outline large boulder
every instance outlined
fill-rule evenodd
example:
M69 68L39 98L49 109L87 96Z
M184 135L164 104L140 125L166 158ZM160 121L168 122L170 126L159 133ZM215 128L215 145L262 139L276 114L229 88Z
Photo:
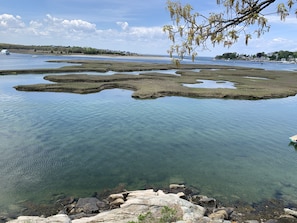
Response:
M91 197L89 198L80 198L77 203L75 208L75 212L83 212L87 214L98 213L99 213L99 205L100 201L96 198L95 197Z
M60 214L56 215L46 218L34 216L21 216L14 220L8 222L13 223L71 223L71 221L69 217L67 215L63 214Z
M95 216L87 218L76 219L71 222L76 223L100 222L111 223L126 223L130 221L137 221L138 217L142 215L150 214L150 217L155 218L161 218L164 214L163 210L175 210L175 216L176 220L180 220L184 222L196 222L204 216L205 210L202 206L195 205L190 202L180 198L175 194L166 194L162 191L156 192L152 190L141 190L129 192L125 202L118 209L114 209L110 211L100 213Z

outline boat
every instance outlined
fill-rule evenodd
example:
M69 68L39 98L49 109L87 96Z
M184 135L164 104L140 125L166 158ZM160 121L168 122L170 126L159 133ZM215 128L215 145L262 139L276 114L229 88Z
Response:
M10 52L6 49L2 49L1 52L1 54L8 55L10 55Z
M296 143L297 145L297 135L296 135L289 137L289 138L292 143Z

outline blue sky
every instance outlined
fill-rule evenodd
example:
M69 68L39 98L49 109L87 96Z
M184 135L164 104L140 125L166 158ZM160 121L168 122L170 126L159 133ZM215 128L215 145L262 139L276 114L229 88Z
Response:
M147 1L135 0L24 0L2 0L0 4L0 42L5 43L9 43L33 45L56 45L92 47L104 49L119 50L127 51L145 54L160 54L165 55L170 46L167 36L162 32L162 27L167 24L172 24L168 13L166 9L166 0L149 0ZM258 52L271 52L279 50L284 50L297 51L297 43L296 39L297 29L297 18L294 16L287 18L285 22L281 22L279 18L275 15L269 15L271 27L270 32L259 38L254 37L250 42L248 46L245 46L243 38L230 48L226 48L219 46L213 48L209 45L209 50L197 52L199 56L213 56L227 52L235 52L247 54L254 54ZM180 2L191 4L195 10L206 14L217 9L216 0L203 1L195 0L183 0ZM276 4L266 11L271 12L276 11Z

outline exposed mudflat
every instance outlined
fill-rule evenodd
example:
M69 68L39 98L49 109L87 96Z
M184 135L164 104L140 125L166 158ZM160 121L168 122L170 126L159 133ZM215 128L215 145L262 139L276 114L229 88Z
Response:
M45 79L53 83L44 84L24 85L15 86L16 90L25 91L65 92L84 94L99 92L103 90L116 88L134 90L132 97L142 99L149 99L167 96L178 96L198 98L215 98L238 99L246 99L251 100L287 97L297 95L297 73L286 71L271 71L258 69L226 66L187 64L182 64L178 67L174 64L162 64L131 62L102 61L86 60L79 60L63 61L59 60L53 62L65 62L77 64L74 66L69 66L56 69L43 69L17 70L1 71L0 75L35 73L37 74L54 73L70 73L61 75L51 75L45 76ZM220 87L212 88L187 87L185 84L197 84L197 80L211 80L219 83L230 82L234 84L234 89ZM167 74L160 71L175 69L175 74ZM103 74L97 75L81 74L81 72L97 72ZM124 74L132 71L138 71L139 75ZM115 71L114 75L103 75L109 71Z

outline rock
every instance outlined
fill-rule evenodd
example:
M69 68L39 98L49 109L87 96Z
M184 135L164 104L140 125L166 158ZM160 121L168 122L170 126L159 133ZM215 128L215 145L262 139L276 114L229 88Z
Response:
M69 215L69 217L71 220L75 219L79 219L85 217L90 217L95 215L93 214L87 214L83 212L79 212L81 213L72 214L74 215Z
M245 223L259 223L259 221L255 220L246 220Z
M294 217L291 215L281 215L278 219L277 223L295 223L297 222L295 217Z
M59 199L58 198L57 203L58 203L62 205L63 206L65 206L71 204L75 201L74 197L67 197Z
M170 184L169 188L171 193L174 193L185 192L186 188L185 185L181 184Z
M71 222L76 223L100 222L109 223L126 223L130 221L137 221L138 216L141 214L152 213L150 214L156 218L162 216L161 210L165 207L171 208L176 210L177 220L181 222L199 222L199 218L200 219L204 217L205 210L202 206L195 205L190 202L180 198L175 194L166 194L162 191L155 192L152 190L141 190L137 191L131 191L126 198L126 201L119 208L97 214L96 216L87 218L76 219Z
M124 200L124 195L121 193L117 194L113 194L109 195L108 200L109 202L113 202L115 200L120 198Z
M117 199L111 202L110 205L112 208L119 207L121 207L119 206L125 203L123 202L125 202L123 198L117 198Z
M114 209L115 208L119 208L120 206L120 205L124 204L126 196L127 196L127 192L125 195L122 193L118 193L120 194L113 194L109 195L108 199L110 206L110 208Z
M29 222L36 223L34 222L39 223L71 223L71 221L69 217L67 215L63 214L59 214L47 218L32 216L21 216L14 220L8 222L13 223L27 223Z
M180 192L178 193L177 194L177 195L179 198L186 199L186 196L184 192Z
M197 195L195 195L191 197L190 200L193 203L204 207L209 209L213 209L217 207L217 204L216 199L212 198L208 198L207 196Z
M295 219L295 217L291 215L287 214L283 214L285 215L281 215L280 218L288 218Z
M100 201L96 203L99 209L99 211L102 211L110 209L109 208L109 204L108 206L107 202L105 202L98 200Z
M185 189L185 185L177 184L170 184L169 188L172 190L180 189L184 190Z
M278 220L274 219L269 219L269 220L264 223L278 223Z
M97 204L100 202L97 198L93 197L89 198L80 198L77 203L75 207L75 211L76 213L83 212L87 214L98 213L99 213L99 208Z
M213 198L209 198L205 196L203 196L199 201L199 202L198 204L202 206L208 207L212 207L215 208L217 206L216 201L217 200Z
M71 203L73 204L70 204L64 207L64 208L67 214L68 213L75 213L75 211L76 203Z
M211 213L208 217L211 219L216 220L220 220L218 219L225 220L223 219L227 220L228 218L228 214L226 210L220 210L218 211L217 211L213 213Z
M287 208L284 209L286 215L290 215L296 218L297 218L297 211Z
M205 207L193 203L181 198L185 195L184 191L177 194L169 193L170 194L165 193L161 190L157 191L151 190L140 190L113 194L108 197L108 201L100 201L96 198L82 198L77 201L70 204L67 206L74 206L71 215L68 217L65 215L61 214L56 216L63 216L68 218L62 218L56 220L53 216L48 218L34 217L23 217L9 223L21 223L34 222L47 223L51 222L62 223L66 222L79 223L104 222L105 223L116 223L139 222L138 216L146 216L149 212L148 219L141 222L159 222L160 218L164 216L164 210L172 216L170 222L183 223L224 223L245 222L240 220L236 221L232 216L235 213L233 208L226 208L216 209L216 200L205 196L192 196L198 203L202 203ZM110 207L108 205L117 205L118 208L102 212L102 208ZM279 223L290 222L283 217ZM259 223L256 221L247 221L247 223ZM211 213L207 217L206 212L208 213L211 209ZM291 214L290 219L295 219ZM154 221L149 221L151 216ZM207 208L207 206L211 206L213 208Z

